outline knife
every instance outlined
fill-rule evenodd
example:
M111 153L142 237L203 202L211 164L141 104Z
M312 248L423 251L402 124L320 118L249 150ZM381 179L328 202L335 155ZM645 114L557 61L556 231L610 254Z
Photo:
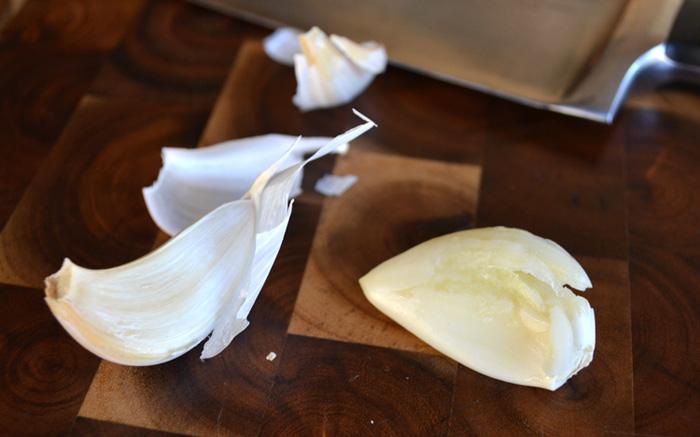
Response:
M700 81L700 0L548 0L437 0L430 2L419 0L338 0L331 2L320 0L194 0L194 1L269 27L284 25L305 29L317 25L328 32L344 35L360 41L375 40L386 45L392 64L532 106L611 124L635 77L645 71L657 72L660 80L681 75L685 78Z

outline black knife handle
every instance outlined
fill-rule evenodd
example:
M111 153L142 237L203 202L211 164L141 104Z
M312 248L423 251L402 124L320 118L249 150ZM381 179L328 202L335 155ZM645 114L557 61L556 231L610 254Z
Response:
M680 63L700 66L700 0L685 0L679 11L666 43L666 55L673 60Z

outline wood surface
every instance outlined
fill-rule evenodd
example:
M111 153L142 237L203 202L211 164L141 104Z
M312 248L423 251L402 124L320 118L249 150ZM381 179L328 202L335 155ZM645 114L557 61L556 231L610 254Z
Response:
M16 14L22 7L26 0L0 0L0 29L2 29Z
M528 108L391 67L350 105L301 114L290 102L296 86L292 69L268 60L259 42L266 30L178 0L29 0L0 30L0 176L0 432L4 435L419 435L694 435L700 433L700 298L700 195L700 91L685 84L658 87L641 78L614 124L606 126ZM160 148L205 146L228 139L274 132L332 136L358 123L351 106L373 118L380 126L355 141L348 156L324 158L308 167L280 255L250 317L251 325L219 357L201 363L199 347L175 361L154 367L130 368L103 362L80 347L59 327L43 302L43 277L56 270L66 255L85 267L110 267L142 255L166 239L149 219L139 189L155 180L160 164ZM597 314L597 348L593 363L556 392L511 385L484 377L438 354L376 311L363 298L355 280L378 262L425 239L463 228L494 225L518 226L559 242L581 261L595 285L586 294ZM313 192L314 181L327 172L360 175L359 183L339 198L325 198ZM278 353L274 362L264 359L270 351Z

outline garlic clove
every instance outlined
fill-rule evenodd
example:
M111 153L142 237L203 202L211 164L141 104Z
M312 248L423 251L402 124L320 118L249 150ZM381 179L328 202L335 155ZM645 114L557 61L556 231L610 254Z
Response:
M352 59L346 55L334 45L325 33L316 27L299 37L302 53L294 56L295 72L297 83L297 90L292 102L303 111L319 108L324 108L338 106L349 102L362 92L371 82L375 75L372 71L354 63ZM363 64L376 68L373 62L377 55L363 59ZM346 48L356 54L354 50Z
M238 199L244 195L259 174L268 167L284 153L295 140L294 136L275 134L258 136L229 141L208 147L195 149L175 148L164 148L162 152L163 158L163 166L155 183L149 187L144 188L143 195L149 212L155 223L165 232L170 235L176 234L222 204ZM301 161L305 155L314 152L330 141L330 138L322 137L301 138L286 160L280 164L283 169ZM292 196L300 195L303 172L301 169L292 191ZM347 150L347 145L343 145L334 152L343 153Z
M294 55L301 52L298 36L302 33L295 29L287 27L281 27L276 30L270 35L263 40L263 48L267 55L275 61L284 65L294 66Z
M210 358L221 352L248 324L247 317L268 275L280 248L291 212L290 196L303 166L309 162L336 150L374 126L373 122L357 113L366 122L325 143L308 159L278 171L294 152L296 144L257 177L250 189L241 199L220 206L181 232L154 252L122 266L101 270L84 269L66 259L60 270L46 278L46 302L54 315L71 336L89 350L103 358L117 363L136 366L157 364L176 358L194 347L211 333L203 348L202 359Z
M425 242L379 265L361 279L360 284L369 301L388 316L439 351L478 372L507 382L555 390L581 369L591 362L595 345L595 326L594 313L587 301L564 286L587 288L591 283L582 267L564 249L552 242L522 230L497 227L457 232Z
M385 71L388 60L385 48L381 45L373 41L367 42L360 44L356 43L348 38L336 35L331 35L330 39L334 46L353 62L354 64L375 75L383 73Z

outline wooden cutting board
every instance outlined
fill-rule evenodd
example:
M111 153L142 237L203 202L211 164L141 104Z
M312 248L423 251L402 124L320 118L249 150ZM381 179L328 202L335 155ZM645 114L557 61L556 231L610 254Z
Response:
M700 432L698 384L700 306L697 298L699 225L700 105L696 89L671 88L658 91L641 83L613 127L530 109L390 67L350 106L301 114L290 102L295 88L293 70L268 60L260 45L263 29L174 0L78 1L30 1L4 30L0 42L0 126L4 130L0 250L1 354L0 429L3 433L92 434L296 435L643 434L687 435ZM154 367L132 368L99 361L64 333L42 301L43 278L57 269L65 256L86 267L111 267L142 255L165 240L149 218L139 190L157 177L162 146L203 147L224 140L274 132L331 137L358 123L351 106L373 118L380 126L354 142L347 156L325 158L306 169L305 193L297 199L283 248L250 318L251 326L218 357L201 363L199 347L175 361ZM379 262L431 237L476 226L517 226L559 242L585 266L595 286L586 295L597 314L597 348L593 363L556 392L506 384L475 373L434 351L373 308L364 298L356 280ZM325 198L313 192L314 181L326 173L359 175L359 182L340 198Z

